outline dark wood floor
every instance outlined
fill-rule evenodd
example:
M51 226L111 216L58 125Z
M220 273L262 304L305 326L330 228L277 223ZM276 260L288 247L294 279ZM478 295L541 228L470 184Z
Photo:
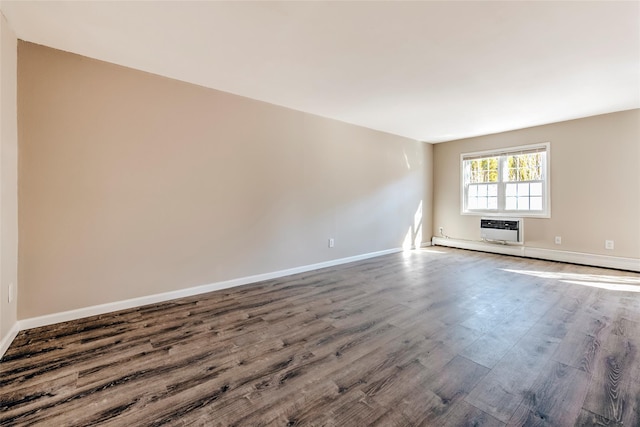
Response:
M640 425L640 292L640 274L438 248L388 256L180 300L21 332L0 363L0 425L131 425L262 425L503 426ZM593 286L615 287L621 285L625 290L608 290Z

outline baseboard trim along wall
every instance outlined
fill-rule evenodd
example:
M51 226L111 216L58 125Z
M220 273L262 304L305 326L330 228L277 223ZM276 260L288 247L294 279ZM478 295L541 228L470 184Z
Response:
M20 331L117 311L153 304L239 286L348 263L393 253L402 252L402 247L385 250L277 271L234 279L173 291L109 303L19 320L15 323L10 331L0 342L0 359ZM432 242L424 242L420 247L443 246L516 256L533 258L610 268L640 272L640 260L636 259L528 247L521 245L507 245L493 244L485 242L433 237Z
M402 248L391 249L374 252L308 265L272 272L223 281L189 288L141 297L66 311L47 315L19 320L13 327L10 332L0 343L0 358L2 357L19 331L30 329L83 318L137 307L210 292L262 281L334 266L376 257L393 253L402 252Z
M475 241L437 237L433 237L431 244L443 246L516 256L585 265L631 271L640 272L640 259L609 256L594 254L529 247L522 245L506 245Z

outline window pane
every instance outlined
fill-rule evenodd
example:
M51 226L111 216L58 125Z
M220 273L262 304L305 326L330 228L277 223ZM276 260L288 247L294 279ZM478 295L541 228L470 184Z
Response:
M507 171L505 181L515 181L516 179L517 169L513 168L508 168Z
M478 185L478 196L481 197L486 197L487 195L487 185L485 184L481 185Z
M477 198L475 197L469 197L468 202L468 209L477 209Z
M529 210L529 198L527 197L518 197L518 210Z
M477 195L477 185L469 185L468 192L469 197L476 197Z
M516 190L517 186L516 184L506 184L506 196L516 196L517 194Z
M519 156L508 156L507 159L507 166L509 170L509 175L510 181L519 181L520 179L520 163L518 157Z
M478 198L478 209L487 209L487 198L485 197L482 197Z
M536 197L531 197L530 200L530 209L533 210L542 210L542 197Z
M536 183L531 183L530 186L530 194L533 196L542 196L542 183L538 182Z
M498 171L496 170L491 170L490 172L489 170L488 182L498 182Z
M489 170L488 182L498 182L499 157L494 157L490 159L489 160L489 167L488 172Z
M497 192L498 188L497 184L490 184L492 185L488 185L488 196L493 197L497 197Z
M516 210L517 204L517 198L515 197L508 197L506 198L505 209L508 210Z
M524 183L522 184L518 184L517 187L518 196L520 197L523 196L528 196L529 194L529 185L528 183Z
M489 197L488 200L488 208L491 209L497 209L498 205L498 201L497 197Z

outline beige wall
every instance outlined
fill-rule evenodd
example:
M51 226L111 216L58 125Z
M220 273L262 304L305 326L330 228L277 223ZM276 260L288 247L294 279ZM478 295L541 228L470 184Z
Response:
M9 304L8 297L8 289L11 284L17 285L18 239L17 210L18 206L17 197L17 145L16 74L17 64L16 37L9 26L4 16L0 15L0 146L0 252L0 341L5 338L17 320L17 297Z
M21 41L18 48L19 136L20 287L19 318L26 318L373 252L401 246L414 220L414 215L426 192L425 170L430 172L431 151L426 144L109 64ZM430 199L426 204L425 239L431 237ZM335 248L328 249L328 237L335 238Z
M525 220L524 233L525 245L529 247L553 249L640 259L640 175L638 167L640 163L640 110L632 110L491 135L434 145L434 215L433 230L442 226L448 236L459 239L480 240L479 216L460 215L460 153L544 142L551 142L551 219L529 218ZM606 239L615 241L615 250L604 250L604 243ZM554 236L562 236L562 245L554 245Z

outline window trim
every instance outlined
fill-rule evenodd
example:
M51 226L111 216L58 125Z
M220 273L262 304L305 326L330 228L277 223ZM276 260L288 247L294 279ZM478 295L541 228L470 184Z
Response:
M551 191L550 187L551 175L551 146L550 142L539 143L519 146L507 147L482 151L461 153L459 166L460 170L460 183L459 187L460 195L460 211L461 215L467 215L491 217L514 217L551 218ZM472 157L498 157L516 154L523 151L537 150L544 149L546 156L543 173L545 178L544 181L544 196L543 201L544 209L541 213L513 210L465 210L466 197L464 161ZM500 197L505 198L501 194L504 181L498 181L499 185L498 193Z

